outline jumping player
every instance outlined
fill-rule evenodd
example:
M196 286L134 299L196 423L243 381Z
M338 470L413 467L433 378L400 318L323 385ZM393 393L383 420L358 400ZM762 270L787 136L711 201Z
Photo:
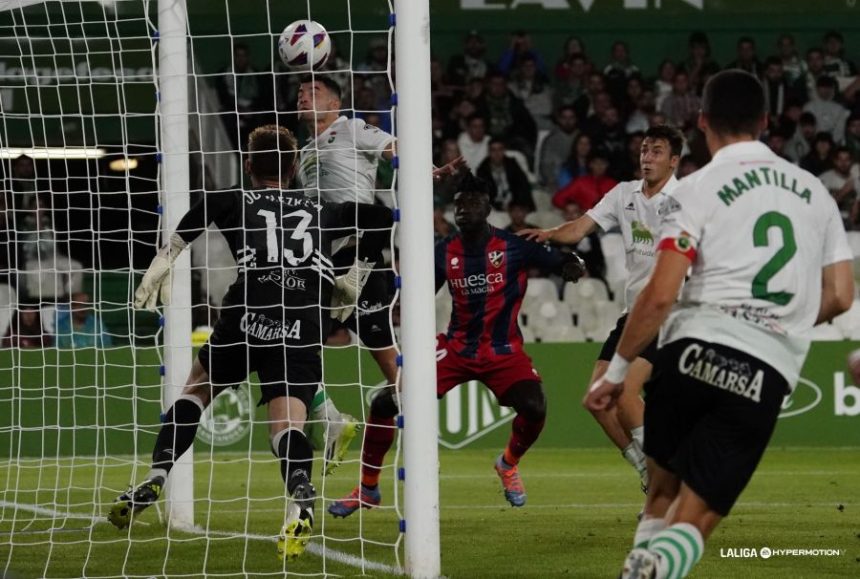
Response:
M628 276L625 289L625 311L605 342L596 361L589 384L593 383L603 375L614 353L628 316L627 312L650 276L655 261L657 236L660 220L658 209L678 183L674 176L684 144L684 136L676 129L663 124L648 129L640 149L641 180L622 182L606 194L600 202L580 218L551 229L527 229L517 233L529 239L574 246L599 227L605 231L619 227L623 238ZM610 439L621 450L623 457L638 471L643 490L647 490L648 483L645 456L643 450L643 426L644 406L640 394L643 385L650 375L657 351L655 338L634 360L626 377L624 394L610 410L592 410L593 415Z
M576 281L585 273L585 265L579 256L525 240L490 225L486 220L490 213L489 186L484 182L467 174L460 184L455 200L455 221L460 230L436 244L436 290L446 283L454 304L448 332L437 337L437 397L441 397L457 385L472 380L480 380L493 392L501 405L513 408L516 412L508 445L496 461L495 468L501 480L506 498L512 506L519 507L526 503L526 493L517 468L520 459L537 439L543 427L546 415L546 402L539 375L524 350L517 317L526 289L528 268L536 267L558 271L566 281ZM333 516L346 517L362 506L368 509L381 503L378 481L384 457L394 440L394 418L398 412L396 391L390 387L383 390L372 400L362 453L362 481L349 496L331 505L328 510Z
M835 201L815 176L779 158L757 139L767 124L765 97L759 80L740 70L727 70L713 76L705 86L699 123L713 158L708 165L682 181L664 205L657 261L651 278L638 297L605 375L595 382L583 402L589 410L601 410L611 406L625 388L624 379L631 362L654 339L662 324L661 342L651 382L646 384L645 443L650 482L644 513L622 571L622 578L684 578L703 555L704 541L729 512L754 473L771 436L785 395L794 389L809 347L808 330L850 308L854 296L852 256ZM691 270L677 306L673 308L687 271Z
M384 207L352 203L319 205L301 190L287 190L296 168L296 141L288 130L271 124L254 130L250 135L245 169L251 177L252 189L208 193L184 215L170 241L156 256L135 293L135 307L154 309L160 293L163 304L169 302L171 266L182 250L214 221L225 236L241 271L225 296L222 313L207 344L199 352L181 396L168 411L152 452L152 468L141 484L116 498L107 519L120 529L130 524L132 518L157 500L175 461L192 445L202 413L217 395L243 381L255 370L261 380L261 403L268 406L271 448L281 465L281 472L289 497L286 520L277 545L279 558L295 558L304 551L312 529L315 492L311 482L313 450L302 429L314 394L323 377L320 354L330 319L328 309L335 279L330 257L332 241L354 226L384 230L393 224L392 212ZM370 244L387 242L388 233L367 239L368 251L379 251Z

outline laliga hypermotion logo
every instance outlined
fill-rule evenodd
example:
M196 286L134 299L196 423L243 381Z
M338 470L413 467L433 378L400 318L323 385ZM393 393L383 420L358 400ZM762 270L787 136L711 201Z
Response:
M249 384L244 383L235 389L228 389L216 397L201 417L200 426L197 433L197 438L206 443L215 446L229 446L243 439L250 430L253 404L252 404Z

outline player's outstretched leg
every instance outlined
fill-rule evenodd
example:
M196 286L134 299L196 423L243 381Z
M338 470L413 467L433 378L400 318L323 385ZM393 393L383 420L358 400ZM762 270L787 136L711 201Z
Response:
M277 547L279 559L293 560L303 554L311 537L314 521L313 510L316 493L310 481L311 475L313 451L310 443L303 431L297 428L287 428L274 435L272 442L272 448L280 460L282 477L286 484L289 497L285 521L278 539Z
M371 404L370 415L364 437L362 453L361 483L346 497L331 504L327 511L335 517L348 517L360 508L371 508L381 504L381 494L378 487L381 468L386 454L393 444L395 436L394 419L398 411L394 388L388 387L375 396Z
M156 502L160 495L166 479L176 460L184 454L193 443L202 413L206 406L198 396L185 392L168 411L164 423L159 432L152 455L152 467L142 483L120 495L113 503L107 517L109 522L120 529L127 527L135 516Z
M507 446L501 455L496 460L495 469L501 480L506 500L514 507L524 506L526 502L526 492L519 473L518 466L520 459L537 439L544 426L546 415L546 401L540 381L522 381L511 386L499 400L502 405L513 407L517 414L513 422L511 436Z

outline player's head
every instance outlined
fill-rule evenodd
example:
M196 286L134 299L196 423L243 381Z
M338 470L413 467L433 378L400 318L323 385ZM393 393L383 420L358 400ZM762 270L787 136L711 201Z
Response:
M677 129L667 125L657 125L648 129L641 144L639 160L643 179L649 184L653 185L668 179L673 174L679 163L684 144L684 135Z
M298 108L300 120L307 122L314 122L328 118L334 119L339 115L341 104L341 88L330 76L322 74L315 74L302 77L298 93Z
M490 185L482 179L474 177L468 172L460 181L454 199L454 210L455 224L463 231L468 233L487 227L487 218L491 212L490 201Z
M246 172L251 176L252 182L255 186L259 186L265 181L272 181L284 184L288 183L294 175L297 156L297 143L295 138L289 130L277 125L266 125L254 129L249 136L248 145L248 154L245 164Z
M710 147L712 142L723 142L727 139L756 140L767 125L766 107L763 89L758 79L750 73L736 69L728 69L720 72L711 77L704 87L699 127L704 131Z

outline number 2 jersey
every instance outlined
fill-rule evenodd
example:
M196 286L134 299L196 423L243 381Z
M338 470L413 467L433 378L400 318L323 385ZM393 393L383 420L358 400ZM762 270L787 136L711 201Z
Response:
M658 250L674 250L685 254L692 259L692 269L678 302L663 328L660 344L691 337L719 343L751 354L774 367L794 388L809 347L808 334L817 319L821 301L822 267L853 258L835 201L815 176L781 159L760 142L742 142L723 147L704 168L682 180L660 209L662 220Z
M526 291L529 268L560 270L567 259L559 250L527 240L491 226L490 235L484 244L470 245L465 243L460 233L453 234L437 243L435 249L435 277L437 290L447 283L452 299L452 312L446 337L448 345L459 355L468 358L485 358L522 352L523 339L517 322L517 317Z
M176 232L189 244L211 223L215 223L223 234L238 265L238 277L224 296L223 309L240 308L248 311L246 317L254 314L255 320L243 319L244 324L256 322L261 324L260 332L265 333L267 328L289 333L291 326L287 321L298 319L315 330L307 334L309 340L317 342L321 341L320 330L330 317L328 309L335 275L331 258L332 240L354 234L356 226L370 229L386 243L393 220L392 211L384 207L353 203L321 203L308 197L303 190L252 189L208 192L182 217Z

